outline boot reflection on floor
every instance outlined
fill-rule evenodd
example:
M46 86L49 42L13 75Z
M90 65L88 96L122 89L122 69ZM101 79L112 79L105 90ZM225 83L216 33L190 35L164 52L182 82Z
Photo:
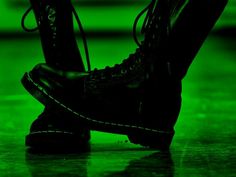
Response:
M100 153L96 154L85 153L67 154L60 153L56 154L49 154L45 153L37 154L39 153L26 152L26 163L30 172L33 177L41 176L43 177L58 176L81 177L94 176L117 177L121 177L125 176L130 177L132 176L147 177L161 176L166 177L173 177L175 172L174 165L170 152L158 152L152 153L146 156L136 159L134 157L130 158L136 160L129 160L127 165L126 161L120 161L119 157L114 159L104 158L102 164L106 164L104 167L99 164L93 164L92 161L99 162L100 157L101 159ZM129 151L124 154L131 155ZM123 169L125 170L118 171L119 168ZM107 164L112 161L112 164Z
M158 176L167 177L173 177L174 175L174 164L170 152L157 152L159 153L154 153L150 155L144 157L140 159L130 161L128 166L126 167L124 171L119 172L115 172L108 175L104 175L107 177L122 177L126 176L129 177L133 176L142 177L154 177Z

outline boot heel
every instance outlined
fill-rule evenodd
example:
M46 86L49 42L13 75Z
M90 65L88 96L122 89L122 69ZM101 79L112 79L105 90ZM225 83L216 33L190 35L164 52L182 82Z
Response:
M174 134L174 133L166 133L161 134L157 134L153 135L145 134L144 135L138 134L128 135L128 137L131 143L138 144L143 146L160 150L168 150L170 147Z

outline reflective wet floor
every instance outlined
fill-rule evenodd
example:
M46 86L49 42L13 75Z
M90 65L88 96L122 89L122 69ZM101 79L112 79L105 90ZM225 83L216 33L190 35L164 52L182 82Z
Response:
M180 177L197 177L201 176L216 177L230 177L236 176L236 73L236 37L234 32L229 34L220 28L216 28L209 36L194 61L183 83L183 101L181 113L175 128L176 133L169 152L162 152L131 144L126 136L104 133L93 131L90 148L71 152L67 151L61 152L37 152L27 149L24 144L24 139L31 123L44 108L26 92L19 82L24 72L29 70L37 63L44 62L40 42L37 38L0 39L0 177L91 177L101 177L108 176L115 177L128 176L153 177L157 176ZM92 66L100 68L120 62L135 50L136 46L130 37L119 38L89 38L89 44Z

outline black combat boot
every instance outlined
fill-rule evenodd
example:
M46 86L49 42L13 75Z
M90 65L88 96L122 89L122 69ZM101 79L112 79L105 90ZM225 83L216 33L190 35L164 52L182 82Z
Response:
M25 87L32 95L45 105L52 105L60 107L75 115L80 122L92 129L107 132L125 134L129 136L131 142L159 149L168 149L171 143L174 133L174 126L178 117L181 105L181 81L183 77L179 77L179 65L180 61L185 62L192 61L207 35L215 23L222 12L226 4L226 0L191 0L181 4L185 7L179 9L178 17L171 21L172 6L165 0L159 0L158 2L154 1L148 6L148 15L145 21L144 40L134 54L131 54L123 63L110 68L108 67L102 70L97 70L90 72L66 72L52 68L44 64L38 65L30 72L25 74L22 81ZM182 42L177 35L182 35L184 41L192 45L186 50L191 50L191 55L181 47ZM192 29L193 20L197 20L197 29ZM187 31L186 37L182 31L185 27L194 31ZM28 85L34 85L34 91L27 89ZM176 52L175 47L179 48L181 52ZM192 39L190 34L194 34ZM184 42L183 46L188 45ZM208 23L204 22L208 19Z
M70 1L71 0L30 0L31 6L24 15L22 19L22 26L27 31L32 31L39 30L43 51L47 65L53 68L61 69L63 71L69 71L84 72L85 70L79 50L76 41L74 34L72 13L74 13L78 22L80 23L79 19ZM73 116L58 108L59 107L54 107L45 105L46 107L42 114L32 123L29 135L26 136L26 145L34 148L51 147L76 147L84 145L87 145L90 138L90 131L82 126L75 128L75 124ZM33 10L37 23L37 28L33 29L27 29L24 23L24 21L27 15L32 10ZM88 69L90 69L90 65L88 62Z
M157 117L164 117L157 120L155 124L160 124L164 130L174 130L173 128L177 120L181 106L181 82L188 70L191 64L209 33L225 8L228 0L175 0L170 0L170 2L178 2L183 7L176 6L180 10L176 11L171 11L171 14L175 13L174 18L171 22L171 30L166 50L164 56L168 66L169 77L160 77L160 68L156 67L156 73L153 77L153 81L150 82L143 102L142 116L145 120L149 117L153 117L153 121ZM168 146L171 142L170 136L166 137L162 135L159 139L153 136L147 136L141 133L142 134L133 134L128 137L134 143L155 147L159 147L158 140L165 138L159 142L164 142L161 146Z

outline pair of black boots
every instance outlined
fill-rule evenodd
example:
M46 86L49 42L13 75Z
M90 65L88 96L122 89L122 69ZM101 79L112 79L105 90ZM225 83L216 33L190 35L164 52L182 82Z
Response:
M174 133L174 126L178 117L181 105L181 82L196 54L225 7L227 0L153 0L137 17L134 24L134 33L139 17L147 11L142 31L144 35L144 39L140 44L135 37L138 46L137 50L120 64L100 70L91 71L88 63L89 71L85 72L84 66L73 33L72 12L75 12L69 0L30 0L39 26L46 63L37 65L32 71L25 73L22 82L25 88L37 99L46 106L45 111L33 123L29 134L26 138L26 145L33 147L57 146L78 147L87 144L90 138L90 129L95 130L128 135L130 142L158 149L169 149ZM75 16L77 20L81 26L78 16ZM85 48L88 48L85 41Z

